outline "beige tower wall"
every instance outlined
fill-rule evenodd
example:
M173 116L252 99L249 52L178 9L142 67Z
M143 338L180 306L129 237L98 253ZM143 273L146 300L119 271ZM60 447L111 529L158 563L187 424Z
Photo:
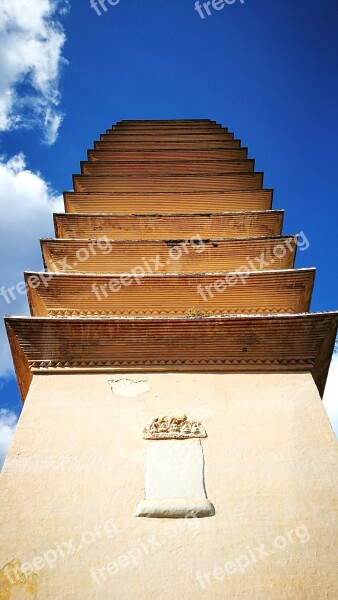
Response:
M311 374L145 374L132 375L62 375L34 377L14 439L0 479L0 525L1 545L0 600L105 600L164 599L319 600L338 599L334 509L337 505L333 484L337 479L337 444ZM144 498L147 443L142 436L143 428L157 416L183 414L202 422L209 436L201 441L204 453L206 493L216 510L215 516L202 519L149 519L134 517L137 503ZM130 380L110 387L108 380Z

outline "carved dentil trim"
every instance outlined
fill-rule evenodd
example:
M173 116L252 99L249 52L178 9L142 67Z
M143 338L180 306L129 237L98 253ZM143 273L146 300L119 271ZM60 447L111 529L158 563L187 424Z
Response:
M186 415L179 417L175 416L171 417L167 416L160 418L155 418L143 431L143 438L149 440L174 439L205 438L207 437L206 431L200 422L194 421L188 421Z
M62 317L96 317L133 316L166 316L170 315L185 316L194 316L192 315L188 315L189 311L181 309L181 310L170 309L157 311L152 309L142 311L133 309L121 311L117 310L84 310L76 309L72 310L66 309L49 309L47 312L47 316L56 318ZM258 308L244 309L246 308L237 309L233 308L227 309L212 309L209 313L213 315L236 314L291 314L295 311L293 307L266 308L256 307ZM207 314L203 316L211 316Z
M236 367L241 366L277 366L292 366L297 365L307 367L313 367L314 363L314 359L303 359L299 358L293 359L275 358L267 359L263 358L259 359L184 359L180 360L156 359L132 360L134 359L118 360L92 359L80 360L29 360L29 367L35 370L64 369L92 368L105 369L120 367L130 368L135 367L155 367L155 368L175 366L198 366L203 367L208 366L223 367L232 366Z

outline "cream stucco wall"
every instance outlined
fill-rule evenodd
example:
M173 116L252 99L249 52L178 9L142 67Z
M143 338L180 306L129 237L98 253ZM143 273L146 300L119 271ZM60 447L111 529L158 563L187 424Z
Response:
M132 375L63 375L35 376L0 479L0 600L111 600L158 599L323 600L338 598L334 510L337 506L334 485L337 480L337 442L310 374L145 374ZM205 480L208 497L215 506L216 516L202 519L151 519L134 517L137 503L144 498L147 443L142 437L142 428L158 416L182 414L202 422L208 434L202 441L205 464ZM132 383L109 385L111 379L125 379L145 382L134 387Z

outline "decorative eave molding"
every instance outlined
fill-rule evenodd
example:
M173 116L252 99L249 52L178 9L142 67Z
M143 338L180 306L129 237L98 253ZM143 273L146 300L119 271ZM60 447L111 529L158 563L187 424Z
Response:
M151 367L154 370L161 370L161 367L200 367L202 371L207 367L213 367L215 371L220 371L219 367L238 367L242 366L249 367L261 367L266 366L270 367L301 366L313 366L315 362L314 359L243 359L210 360L198 359L188 360L125 360L107 361L97 360L77 361L69 360L51 361L47 360L43 361L28 361L33 372L41 370L48 371L54 371L72 369L86 370L97 369L101 369L110 371L111 368L125 369L129 369L134 367L138 369Z
M95 319L82 319L69 317L65 319L12 317L5 319L21 393L25 399L33 373L52 373L168 371L300 372L311 371L321 394L323 394L337 330L338 313L313 313L315 314L267 316L234 316L199 318Z
M113 317L144 317L148 316L152 317L163 316L202 316L200 317L209 316L207 312L203 315L194 314L188 315L187 311L170 309L159 311L154 310L144 311L134 311L132 310L128 311L108 310L104 311L84 310L51 309L47 311L47 316L55 318L70 317L90 318ZM278 309L268 308L264 309L260 308L237 310L233 309L229 310L225 309L220 310L214 309L211 311L213 315L220 316L229 314L268 315L274 314L277 315L294 313L292 307L288 307L286 308L276 308Z

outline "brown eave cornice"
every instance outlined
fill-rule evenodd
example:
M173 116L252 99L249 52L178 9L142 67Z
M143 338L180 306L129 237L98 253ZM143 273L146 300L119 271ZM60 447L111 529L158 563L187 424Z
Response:
M6 317L6 325L22 397L26 397L33 374L54 373L71 373L157 371L262 372L311 372L321 395L323 394L337 329L338 312L294 315L240 316L177 318L135 318L85 319L69 317L65 319Z
M95 211L110 214L128 214L136 212L140 214L163 213L173 214L185 212L191 213L202 212L237 212L261 210L270 210L273 202L273 189L257 189L255 190L204 190L196 191L192 190L186 191L141 191L125 192L121 191L97 192L80 192L68 191L64 192L64 200L66 212L86 213Z
M157 214L123 214L91 213L58 213L54 214L55 233L57 238L77 238L86 239L94 234L100 237L105 236L112 239L164 239L169 238L174 230L179 231L181 236L185 239L189 239L198 232L201 236L209 238L213 236L234 238L256 236L276 236L281 234L284 217L284 210L264 211L197 213Z

